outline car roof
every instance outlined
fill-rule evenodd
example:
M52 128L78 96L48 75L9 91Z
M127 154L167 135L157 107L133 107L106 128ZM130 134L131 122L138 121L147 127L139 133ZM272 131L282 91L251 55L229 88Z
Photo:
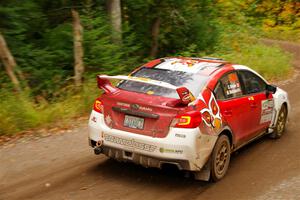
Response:
M173 71L181 71L191 73L199 74L203 75L208 76L212 75L214 72L222 67L224 67L228 64L230 64L228 62L218 58L214 58L206 57L202 58L186 57L165 57L167 58L162 58L154 60L149 62L144 65L146 67L158 69L170 70Z
M223 75L231 71L236 70L246 70L252 72L258 76L268 84L268 81L258 73L252 69L248 67L243 65L233 64L218 58L214 58L206 57L202 58L186 57L165 57L167 58L162 58L151 61L142 66L143 67L153 68L158 69L164 69L176 71L181 71L188 72L210 77L207 86L211 89Z

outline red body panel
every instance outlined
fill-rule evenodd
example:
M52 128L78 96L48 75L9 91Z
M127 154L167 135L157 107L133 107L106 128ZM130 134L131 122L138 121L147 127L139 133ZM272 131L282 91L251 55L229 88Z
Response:
M118 91L114 93L108 93L102 95L101 100L103 103L105 120L106 124L112 128L126 131L149 136L153 137L157 137L161 138L166 136L169 130L171 122L180 111L183 108L177 107L171 107L167 105L173 105L174 99L159 96L155 96L133 92L118 89ZM125 127L124 124L125 115L130 115L137 116L142 115L141 118L144 118L144 127L142 130L138 129ZM138 107L132 107L135 103ZM147 114L152 115L152 116L147 117Z
M151 61L145 64L144 66L147 67L151 68L154 67L159 64L163 62L162 61L161 59L157 59L152 61Z
M249 126L251 126L251 133L253 133L253 135L257 135L258 134L263 130L264 130L270 125L270 121L266 122L261 122L262 110L262 102L268 99L270 100L273 99L272 95L271 93L267 99L267 97L265 92L260 92L262 93L252 94L254 95L249 95L248 98L250 102L249 104L251 116L251 121L249 121Z
M248 138L251 137L251 122L253 119L253 113L251 113L248 97L241 97L243 98L239 98L223 101L218 101L218 103L221 108L221 112L224 119L231 129L234 135L234 139L236 144L241 143Z

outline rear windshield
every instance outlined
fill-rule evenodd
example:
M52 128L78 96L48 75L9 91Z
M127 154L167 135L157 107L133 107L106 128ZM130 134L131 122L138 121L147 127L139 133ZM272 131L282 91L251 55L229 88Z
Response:
M198 96L201 90L205 85L207 81L208 77L198 74L179 71L174 71L162 69L148 68L142 68L135 73L131 76L138 77L142 77L160 81L166 82L176 86L185 87L189 89L193 94L196 98ZM158 86L152 85L145 83L130 81L126 80L119 83L118 88L125 90L148 94L173 98L178 98L178 93L174 90Z

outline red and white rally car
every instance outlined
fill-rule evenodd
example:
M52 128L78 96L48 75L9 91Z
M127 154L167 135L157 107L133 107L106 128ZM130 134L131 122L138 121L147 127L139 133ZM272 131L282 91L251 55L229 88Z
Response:
M98 75L98 86L105 91L95 102L89 121L89 142L96 154L102 153L117 160L134 162L147 167L161 167L165 164L174 164L181 170L193 171L197 180L219 180L224 176L228 168L231 153L244 145L265 134L269 134L273 138L278 138L283 134L290 107L287 93L281 89L270 84L259 74L248 67L229 63L219 59L207 58L195 58L171 57L154 60L136 69L128 76L116 76ZM119 80L119 83L114 87L109 80Z

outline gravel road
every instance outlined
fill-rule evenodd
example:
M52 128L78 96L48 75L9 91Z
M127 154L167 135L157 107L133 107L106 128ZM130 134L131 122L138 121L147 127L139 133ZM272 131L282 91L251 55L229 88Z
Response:
M87 125L83 124L68 133L36 139L18 141L15 145L8 145L0 146L0 200L27 199L84 200L93 199L116 199L145 200L178 199L182 200L197 199L213 200L220 199L237 199L242 200L246 199L267 200L287 199L292 200L300 199L300 123L296 121L300 119L300 83L298 75L290 80L280 83L281 87L288 91L292 107L290 118L286 134L280 140L271 140L266 137L262 138L234 153L228 173L224 179L217 183L210 183L195 181L191 178L186 178L183 173L172 168L163 170L149 169L129 163L125 164L108 159L104 155L96 156L88 146L87 139ZM300 68L300 45L287 42L277 42L282 48L295 54L294 64L296 71ZM273 43L273 41L265 39L264 43Z

